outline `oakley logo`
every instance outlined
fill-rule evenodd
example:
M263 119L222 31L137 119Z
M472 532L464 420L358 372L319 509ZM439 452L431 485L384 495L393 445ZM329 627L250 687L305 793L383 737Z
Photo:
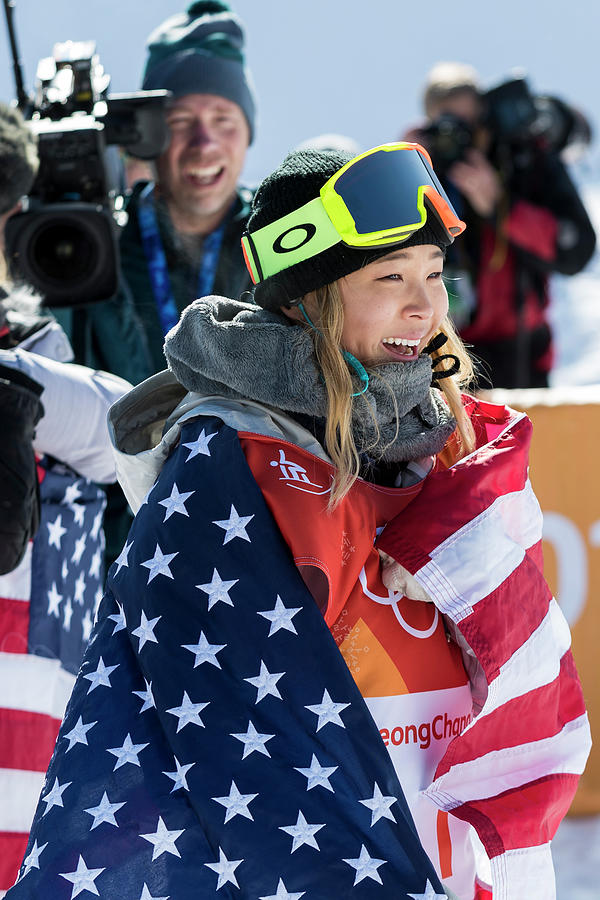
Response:
M277 253L287 253L299 249L311 240L314 236L316 232L316 226L311 223L306 223L293 227L287 230L278 237L274 242L272 246L273 251ZM295 231L299 234L294 235Z

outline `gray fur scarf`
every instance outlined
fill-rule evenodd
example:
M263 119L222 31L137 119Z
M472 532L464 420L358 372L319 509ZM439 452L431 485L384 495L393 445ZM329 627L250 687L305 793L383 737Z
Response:
M327 405L326 392L314 353L313 342L307 329L293 323L282 314L266 311L255 305L212 296L197 300L184 311L180 321L166 336L164 351L170 368L181 385L190 391L254 400L283 411L325 418ZM357 449L373 458L390 462L414 460L440 452L455 427L455 422L438 390L431 388L431 359L424 355L415 361L406 363L388 363L371 368L368 391L353 399L352 428Z

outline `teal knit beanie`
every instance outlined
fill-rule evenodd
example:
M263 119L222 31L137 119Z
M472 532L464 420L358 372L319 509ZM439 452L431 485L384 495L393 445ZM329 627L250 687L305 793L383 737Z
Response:
M255 98L251 77L244 60L244 31L241 21L222 0L196 0L185 11L169 18L151 33L147 41L148 56L142 82L143 90L168 89L177 97L192 93L206 93L221 96L237 104L242 110L248 123L251 143L254 135L255 113Z

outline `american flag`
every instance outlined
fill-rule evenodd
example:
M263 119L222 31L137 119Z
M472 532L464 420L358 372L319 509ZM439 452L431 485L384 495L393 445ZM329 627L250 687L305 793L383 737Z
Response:
M47 775L18 882L9 898L74 898L81 894L126 900L168 900L216 896L257 900L328 900L340 896L402 900L442 900L447 896L422 848L394 769L375 725L318 608L308 592L247 465L236 431L207 416L185 424L178 444L139 511L118 560L111 567L106 592Z
M95 609L102 595L103 571L103 535L101 527L106 496L98 487L61 464L45 459L39 463L41 506L41 522L37 534L18 568L0 579L0 896L14 882L26 847L29 830L60 725L92 628Z
M480 670L474 697L482 708L440 761L433 784L424 792L440 808L474 825L490 858L495 900L551 900L556 896L549 843L571 802L590 749L590 732L582 693L570 649L570 633L563 616L542 575L542 515L529 479L527 462L532 425L526 416L505 408L471 400L469 408L479 433L480 448L451 468L428 477L418 498L382 533L377 545L410 571L470 647Z

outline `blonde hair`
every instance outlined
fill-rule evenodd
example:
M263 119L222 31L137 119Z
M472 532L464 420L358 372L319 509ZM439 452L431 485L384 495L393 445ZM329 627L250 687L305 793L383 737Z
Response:
M326 449L335 466L336 470L329 501L329 509L334 509L348 493L359 475L360 459L352 432L353 384L348 365L342 353L341 342L344 320L343 304L338 284L334 282L316 290L312 295L316 301L319 319L318 328L312 328L310 332L315 348L316 356L324 378L327 395L327 406L325 436ZM460 368L457 374L441 379L439 386L457 423L456 435L459 446L459 455L465 455L474 449L474 432L469 418L464 409L460 391L474 380L473 365L464 345L454 329L449 319L445 318L439 329L448 339L442 348L432 353L432 364L446 353L453 354L459 360ZM376 435L378 432L377 424L373 416ZM394 405L396 401L392 394Z

